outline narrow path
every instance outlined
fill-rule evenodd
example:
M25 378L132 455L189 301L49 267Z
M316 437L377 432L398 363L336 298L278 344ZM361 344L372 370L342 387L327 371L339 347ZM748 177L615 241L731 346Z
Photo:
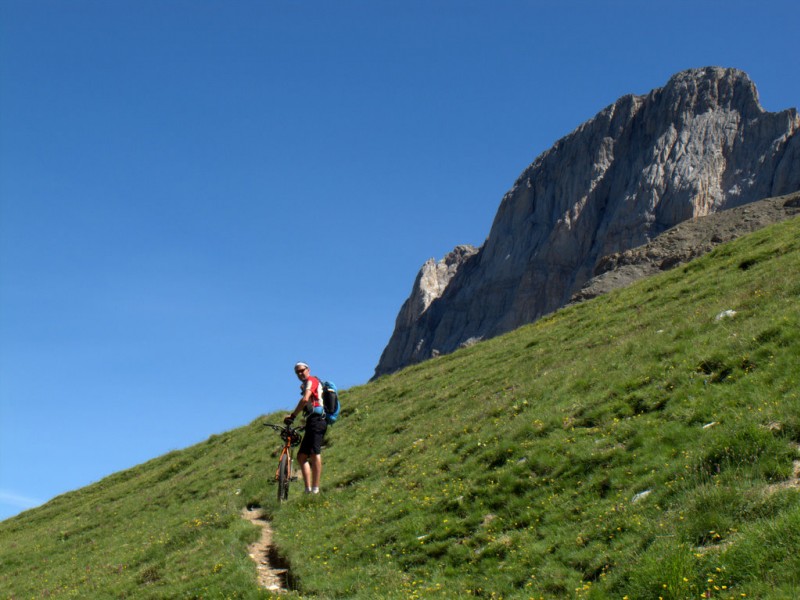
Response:
M272 529L269 521L264 518L262 512L258 509L250 510L246 507L242 512L242 517L261 528L261 538L249 546L248 551L250 556L256 564L260 586L270 591L280 593L288 591L288 568L284 561L280 560L276 551L272 544Z

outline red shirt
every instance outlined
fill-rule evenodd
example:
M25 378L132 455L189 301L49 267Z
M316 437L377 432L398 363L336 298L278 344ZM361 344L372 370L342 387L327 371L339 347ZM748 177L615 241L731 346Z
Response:
M321 389L320 380L314 376L309 376L301 385L301 392L304 398L310 386L311 394L309 401L310 406L307 404L303 412L310 413L316 412L313 409L321 409L323 405L321 397Z

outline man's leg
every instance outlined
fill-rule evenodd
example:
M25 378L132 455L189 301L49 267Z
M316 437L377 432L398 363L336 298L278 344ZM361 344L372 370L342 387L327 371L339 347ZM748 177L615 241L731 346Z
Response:
M312 475L312 467L308 460L308 455L304 453L298 453L297 458L300 465L301 470L306 491L310 491L311 487Z
M310 463L311 483L312 490L319 491L322 469L322 463L321 454L312 454L309 459L307 464Z

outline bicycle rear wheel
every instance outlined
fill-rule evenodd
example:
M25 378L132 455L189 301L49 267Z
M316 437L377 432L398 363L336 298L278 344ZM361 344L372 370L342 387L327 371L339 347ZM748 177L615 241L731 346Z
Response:
M288 498L289 478L289 458L287 454L284 454L280 459L278 471L278 485L277 498L280 503Z

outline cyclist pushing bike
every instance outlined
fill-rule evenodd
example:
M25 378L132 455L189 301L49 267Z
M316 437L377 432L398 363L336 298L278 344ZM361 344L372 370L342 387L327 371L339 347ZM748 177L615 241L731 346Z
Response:
M290 426L301 412L305 415L305 431L298 451L297 458L301 468L306 493L319 493L322 469L321 446L324 435L327 429L322 397L322 385L318 378L310 374L309 366L303 362L297 362L294 368L296 375L301 381L301 397L292 413L284 418L284 423Z

